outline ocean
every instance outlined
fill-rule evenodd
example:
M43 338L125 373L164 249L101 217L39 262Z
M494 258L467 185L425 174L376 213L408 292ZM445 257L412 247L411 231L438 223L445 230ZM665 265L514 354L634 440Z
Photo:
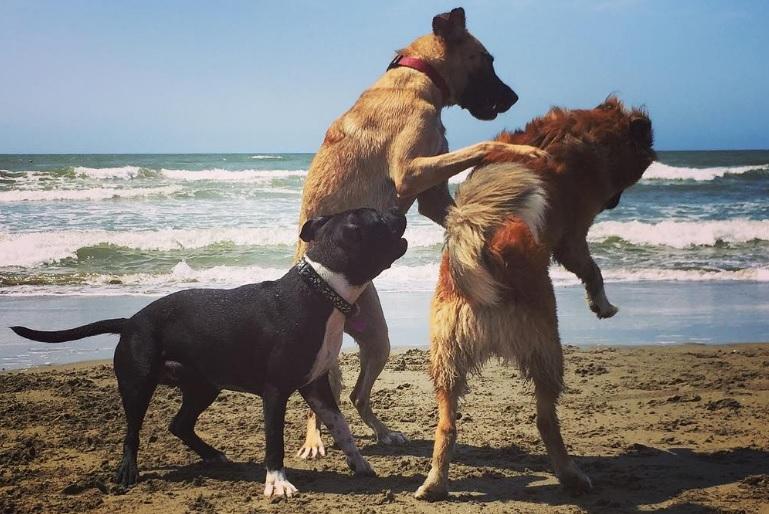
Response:
M228 287L279 277L292 263L302 185L312 154L253 153L249 154L100 155L0 155L0 324L69 322L55 315L76 304L86 323L96 304L108 304L111 297L122 299L116 305L140 306L160 295L188 287ZM769 341L769 275L769 151L712 151L704 152L661 152L640 183L624 193L618 209L600 214L589 234L590 249L604 274L608 295L622 309L615 319L595 323L583 303L577 278L556 265L550 270L558 293L562 332L566 343L635 343ZM393 345L426 345L427 306L436 278L443 237L441 229L412 210L408 217L409 252L376 281L386 306L391 304ZM14 367L56 361L56 349L28 345L5 329L0 329L0 367ZM646 303L647 323L631 317L636 298ZM688 322L659 334L653 329L668 320ZM713 338L696 330L704 324L716 325ZM621 335L628 325L638 327L631 338ZM49 316L39 316L45 305L55 305ZM465 177L461 174L451 181L454 188ZM710 301L713 312L700 312ZM731 329L718 331L719 322ZM583 332L568 327L583 325Z

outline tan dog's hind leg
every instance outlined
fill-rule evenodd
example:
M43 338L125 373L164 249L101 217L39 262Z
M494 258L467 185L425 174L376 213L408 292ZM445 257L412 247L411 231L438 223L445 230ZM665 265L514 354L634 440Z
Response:
M561 433L556 410L557 401L562 391L563 361L561 345L556 336L555 341L542 345L539 356L535 355L532 361L531 377L535 386L537 413L536 419L537 427L553 464L555 474L564 487L576 493L582 493L588 491L592 488L592 484L588 476L579 469L568 454Z
M370 405L370 394L374 383L384 368L390 353L390 344L387 327L379 299L375 288L372 283L361 295L358 300L359 311L358 315L348 321L345 330L353 337L360 348L361 369L350 398L364 422L375 432L378 442L386 444L404 444L408 439L400 432L390 430L373 412Z
M456 415L459 393L455 390L440 389L435 391L438 406L439 420L436 430L431 469L423 485L419 487L415 494L416 499L431 501L443 499L448 496L448 472L457 435L456 424Z
M313 410L308 410L306 437L305 444L297 451L297 457L304 459L313 459L322 457L326 455L326 451L321 434L321 423L319 418ZM339 404L342 387L342 373L337 361L328 373L330 386L338 406Z

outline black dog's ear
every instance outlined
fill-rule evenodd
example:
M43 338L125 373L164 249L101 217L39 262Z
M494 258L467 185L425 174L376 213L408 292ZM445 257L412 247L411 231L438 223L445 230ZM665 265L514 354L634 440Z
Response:
M321 227L331 219L331 216L318 216L308 220L304 223L300 232L300 239L305 242L310 242L314 240L317 232Z
M437 36L442 38L448 41L460 38L464 33L466 29L466 23L465 12L463 8L459 7L448 13L443 13L435 16L432 21L433 33Z
M630 133L633 138L638 141L645 141L650 138L651 128L651 121L646 117L642 116L638 116L630 119Z

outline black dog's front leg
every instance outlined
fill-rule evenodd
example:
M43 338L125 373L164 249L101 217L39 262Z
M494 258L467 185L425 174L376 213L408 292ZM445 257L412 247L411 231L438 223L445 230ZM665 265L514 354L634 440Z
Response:
M313 411L319 416L330 432L335 442L345 453L348 465L356 475L374 475L373 469L361 455L355 443L348 425L338 407L331 389L327 373L298 390Z
M283 463L284 459L284 428L286 408L288 395L274 388L266 388L263 397L263 408L265 424L266 444L266 455L265 459L266 475L264 495L268 498L274 496L283 497L290 497L298 490L287 480Z

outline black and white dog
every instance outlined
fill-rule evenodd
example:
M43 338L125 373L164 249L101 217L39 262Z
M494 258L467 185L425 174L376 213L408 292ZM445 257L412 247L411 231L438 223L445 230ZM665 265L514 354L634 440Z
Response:
M290 496L297 490L286 478L284 470L284 419L288 398L296 389L322 420L346 456L348 464L355 474L373 474L372 468L360 454L331 391L327 373L340 351L345 317L355 312L355 301L370 281L406 252L405 217L395 212L381 214L372 209L355 209L335 215L312 218L302 226L300 239L312 243L304 259L280 279L229 289L189 289L156 300L130 318L109 319L63 331L37 331L22 327L11 327L18 335L41 342L63 342L104 333L121 334L114 356L114 367L127 421L122 460L115 479L124 486L138 482L137 454L140 430L151 396L159 383L179 386L184 400L169 429L206 462L227 462L225 455L200 439L193 430L198 418L224 388L262 395L266 429L265 496Z

